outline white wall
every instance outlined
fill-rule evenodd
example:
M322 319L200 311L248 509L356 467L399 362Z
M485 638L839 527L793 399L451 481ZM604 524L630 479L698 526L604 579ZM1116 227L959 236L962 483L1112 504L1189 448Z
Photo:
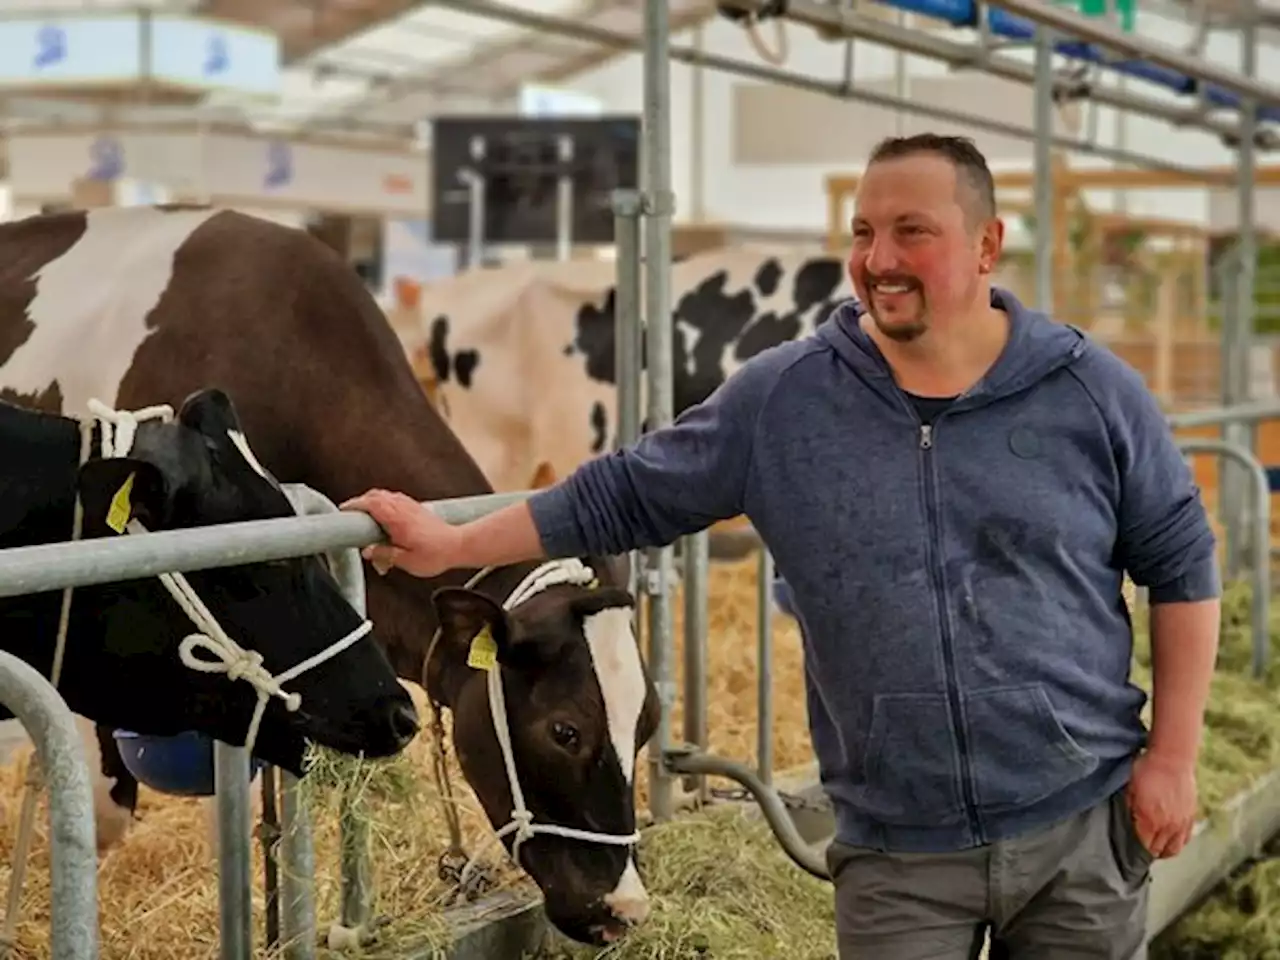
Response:
M823 229L827 218L824 178L830 172L856 172L863 166L861 157L852 156L843 168L810 165L754 166L736 165L731 161L733 84L751 82L734 75L704 70L703 183L693 183L695 134L691 127L694 69L680 63L671 64L673 176L678 221L691 220L691 202L701 188L705 219L769 228ZM1233 164L1236 157L1211 135L1172 128L1164 122L1130 115L1127 120L1127 149L1188 165ZM635 53L561 85L602 98L608 110L640 112L642 103L642 58ZM789 24L786 29L790 55L782 69L834 82L841 77L845 44L825 42L804 26ZM1125 199L1127 209L1135 214L1208 222L1208 196L1202 188L1159 191L1130 191ZM703 28L705 50L763 66L742 29L718 17ZM889 79L894 75L894 52L860 41L854 46L854 80ZM1184 24L1140 12L1137 30L1145 36L1180 47L1191 40L1191 30ZM1206 58L1230 68L1238 67L1238 43L1232 34L1212 36ZM1098 111L1096 143L1117 146L1117 110L1089 107ZM947 76L946 68L936 61L904 56L907 76ZM1190 102L1145 83L1131 80L1128 91L1188 107ZM1261 48L1258 73L1263 77L1280 75L1280 53L1274 48ZM1078 155L1071 162L1079 167L1108 167L1112 162ZM1095 209L1112 208L1115 198L1107 193L1089 197ZM959 42L973 39L969 30L936 31ZM671 37L673 45L693 45L691 33ZM767 45L776 42L772 25L766 25L762 36ZM1001 118L1031 127L1031 116ZM1116 86L1116 74L1102 73L1106 86ZM1008 54L1031 63L1030 50ZM1086 111L1082 135L1087 136L1091 128ZM972 112L983 113L983 103L974 103Z

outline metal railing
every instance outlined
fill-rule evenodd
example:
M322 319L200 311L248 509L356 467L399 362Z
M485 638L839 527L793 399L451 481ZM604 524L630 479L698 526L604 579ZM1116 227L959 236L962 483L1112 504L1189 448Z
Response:
M1261 678L1265 674L1270 646L1269 596L1271 587L1270 578L1270 490L1266 472L1259 460L1247 447L1227 441L1209 438L1195 438L1178 441L1178 447L1185 454L1214 454L1221 459L1233 461L1241 467L1252 484L1255 504L1252 518L1254 527L1250 541L1252 552L1250 574L1253 582L1251 594L1251 629L1253 649L1253 662L1252 671L1255 678Z
M0 596L6 597L148 577L167 572L185 572L317 554L339 555L334 572L363 610L363 580L357 596L351 561L343 561L338 551L350 551L384 541L380 527L365 514L327 511L316 494L293 487L292 494L309 502L311 515L142 534L131 537L56 543L0 550ZM65 703L36 670L0 651L0 699L32 734L51 794L53 957L72 960L97 959L96 853L90 780L77 732ZM247 960L252 954L250 779L246 749L214 742L215 778L218 811L220 924L223 960ZM286 939L292 942L291 960L313 957L314 906L310 886L314 858L305 810L291 777L286 779L282 807L287 867L282 885ZM442 500L424 505L449 523L467 522L524 499L530 492ZM343 879L344 895L367 899L355 876L348 870ZM343 824L349 836L360 824ZM344 909L343 923L354 920Z
M80 738L70 709L52 684L35 669L8 652L0 651L0 702L15 715L33 741L41 774L49 793L51 955L58 960L98 960L99 944L96 878L97 864L93 802L89 771Z

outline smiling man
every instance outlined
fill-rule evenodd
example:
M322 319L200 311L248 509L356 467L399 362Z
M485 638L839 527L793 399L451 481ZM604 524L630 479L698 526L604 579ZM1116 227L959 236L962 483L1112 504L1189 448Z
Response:
M837 837L830 850L841 958L962 960L976 955L985 929L992 929L996 956L1043 960L1144 957L1148 872L1153 858L1176 855L1190 836L1196 808L1195 766L1218 635L1220 585L1212 536L1200 497L1161 412L1137 373L1081 333L1028 309L989 281L1004 242L988 165L968 139L924 135L886 141L874 151L859 190L849 269L859 300L842 305L813 335L759 354L706 401L627 448L587 463L561 483L480 521L452 528L402 495L373 490L346 506L370 512L392 541L366 553L380 571L396 565L419 576L553 555L612 554L663 543L745 512L772 551L804 636L811 732L825 787L836 809ZM1146 696L1128 682L1133 635L1121 589L1124 572L1150 590L1154 665L1153 724L1149 734L1139 718Z

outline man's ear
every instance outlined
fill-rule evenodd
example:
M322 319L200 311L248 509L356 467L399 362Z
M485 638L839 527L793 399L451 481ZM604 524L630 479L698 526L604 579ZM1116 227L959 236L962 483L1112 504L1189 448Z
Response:
M506 613L498 603L473 590L460 587L445 587L436 591L432 598L441 633L424 668L424 685L430 697L449 707L470 671L486 670L505 662L510 653L512 640L512 624Z
M125 525L130 519L137 519L149 529L163 529L170 521L174 490L173 486L156 465L148 461L125 457L93 460L83 465L78 472L77 485L84 512L85 531L97 535L104 532L123 533Z

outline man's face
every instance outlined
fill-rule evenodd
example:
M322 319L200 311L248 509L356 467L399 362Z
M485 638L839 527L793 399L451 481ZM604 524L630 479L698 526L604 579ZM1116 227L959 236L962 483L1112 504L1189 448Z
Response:
M848 266L855 291L879 330L886 336L902 343L917 339L936 323L944 324L972 309L982 288L981 276L989 272L999 251L1002 231L1000 221L979 219L977 196L967 182L957 183L957 171L948 160L930 153L872 163L861 180L852 227L853 245Z

